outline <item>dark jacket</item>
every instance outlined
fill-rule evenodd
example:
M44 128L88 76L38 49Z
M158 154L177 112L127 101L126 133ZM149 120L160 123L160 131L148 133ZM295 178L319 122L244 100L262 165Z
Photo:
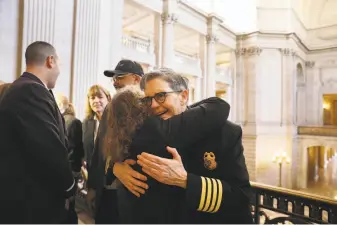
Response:
M84 151L82 139L83 134L82 133L82 125L81 121L76 118L75 116L65 114L67 115L64 115L65 124L67 132L68 144L69 158L73 172L79 172L81 171L82 161L83 157L84 159Z
M103 189L106 183L105 168L105 160L103 154L103 150L102 148L104 143L104 139L106 132L108 124L108 117L107 110L108 106L107 105L100 121L100 123L98 131L94 145L92 156L90 160L91 163L88 169L88 176L87 187L96 191L96 197L95 199L96 211L99 206L102 194ZM108 178L113 176L111 167L109 169ZM110 104L112 103L107 103Z
M76 189L70 166L68 162L68 153L65 134L64 121L53 96L37 77L29 73L25 73L14 82L8 90L0 106L0 141L1 145L0 154L0 178L1 182L0 189L0 223L28 223L32 224L37 223L61 223L65 221L67 214L65 207L65 199L73 195Z
M187 186L185 193L184 199L187 211L184 223L219 224L248 224L252 223L252 216L250 208L249 199L251 188L247 169L243 152L242 137L242 128L239 126L228 121L220 128L213 131L210 135L190 146L182 155L182 159L185 167L188 173ZM187 153L193 151L193 155Z
M82 126L83 130L83 140L84 154L84 158L86 161L89 168L91 164L91 159L93 154L94 148L94 133L96 125L96 121L92 118L88 119L84 119L83 122Z
M176 148L180 154L195 155L195 150L188 147L210 135L215 130L219 130L226 121L229 114L229 105L223 100L214 97L202 101L194 105L188 110L167 120L163 120L158 117L154 116L147 118L142 126L136 132L129 150L130 158L136 160L139 153L146 152L165 158L173 158L167 151L165 147L170 146ZM118 188L118 199L120 219L122 223L181 223L181 215L183 209L184 193L183 189L176 187L163 184L158 182L148 176L148 182L149 188L144 195L138 198L131 193L122 184ZM133 166L137 171L141 172L140 166Z

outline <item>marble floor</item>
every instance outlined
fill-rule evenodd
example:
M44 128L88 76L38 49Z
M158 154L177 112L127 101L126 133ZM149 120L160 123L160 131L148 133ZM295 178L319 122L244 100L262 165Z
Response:
M337 200L337 155L328 162L326 169L318 169L318 177L317 181L308 183L308 187L304 189L296 189L304 192L327 197L332 198ZM277 186L278 184L278 176L275 176L275 170L268 173L263 173L257 174L257 182ZM283 180L287 180L286 179L290 174L283 174L282 176ZM282 187L288 188L291 186L288 184L282 184Z

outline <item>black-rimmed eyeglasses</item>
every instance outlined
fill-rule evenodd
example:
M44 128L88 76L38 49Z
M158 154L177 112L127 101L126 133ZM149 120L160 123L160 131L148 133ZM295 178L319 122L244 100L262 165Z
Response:
M161 92L157 93L153 96L145 97L141 99L142 104L147 105L145 106L151 107L152 103L152 99L155 99L156 102L162 104L160 103L164 103L166 99L167 95L167 94L172 93L179 93L183 91L171 91L169 92Z

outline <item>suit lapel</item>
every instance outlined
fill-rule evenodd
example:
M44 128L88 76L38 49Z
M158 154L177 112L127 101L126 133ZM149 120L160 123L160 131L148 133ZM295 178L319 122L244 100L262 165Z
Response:
M88 119L87 128L87 137L89 141L90 139L90 142L88 143L90 146L90 148L94 148L94 134L95 124L95 120L91 119L89 121Z

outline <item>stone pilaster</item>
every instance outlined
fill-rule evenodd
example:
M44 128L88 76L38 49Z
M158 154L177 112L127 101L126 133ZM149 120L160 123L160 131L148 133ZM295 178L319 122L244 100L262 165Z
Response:
M258 73L259 63L259 58L258 58L262 51L262 49L257 46L246 48L241 48L237 49L236 53L237 59L236 68L236 72L237 70L235 87L237 93L235 98L237 103L237 101L243 102L240 104L238 104L236 108L237 112L236 114L239 121L238 121L243 127L243 143L245 151L244 152L246 160L247 167L250 175L250 179L254 181L256 179L256 175L257 169L256 162L257 153L256 148L257 144L256 123L256 105L257 101L256 96L257 88L256 78Z
M25 67L25 62L24 53L28 45L36 41L44 41L49 43L53 45L55 37L54 32L55 34L55 8L56 0L51 0L47 1L43 0L37 0L33 1L29 0L24 0L23 3L24 4L23 9L23 26L22 49L22 71Z
M207 51L206 40L206 36L205 36L201 34L199 36L199 50L200 66L202 74L201 73L200 84L200 98L202 99L206 98L206 85L207 79L206 81L207 75Z
M216 52L215 45L218 40L218 39L214 34L210 34L206 36L207 48L207 67L206 86L206 97L211 97L215 96L216 92L215 85L216 85L215 81L216 69Z
M293 49L285 48L280 48L279 50L281 54L281 69L282 67L281 78L281 115L280 126L290 126L295 125L296 117L296 96L295 83L296 79L294 58L296 53Z
M319 125L317 109L321 109L323 107L319 105L318 104L319 101L318 96L320 83L319 80L319 74L317 73L317 69L315 66L315 62L313 61L306 61L305 64L306 77L307 81L306 90L306 101L308 101L312 103L307 105L306 110L307 111L306 116L307 125Z
M164 0L163 3L163 12L161 16L162 22L162 63L161 63L163 68L164 67L174 68L175 63L174 44L174 25L178 20L178 15L176 14L177 8L177 0Z
M83 119L87 92L90 87L95 84L99 84L113 91L111 80L103 75L103 71L107 69L114 69L121 57L122 20L124 0L103 0L99 1L95 0L88 0L84 1L78 0L75 5L75 27L73 55L73 61L72 100L77 110L79 119Z
M99 33L101 1L91 0L87 0L85 1L76 1L75 10L75 34L73 66L72 95L72 101L76 110L78 118L82 119L84 118L85 104L88 90L92 85L97 84L98 76L97 72L98 66L98 55L99 37Z
M154 35L153 39L154 43L154 51L156 58L156 67L160 68L162 65L162 44L163 26L162 17L161 15L157 15L155 16L154 27Z

